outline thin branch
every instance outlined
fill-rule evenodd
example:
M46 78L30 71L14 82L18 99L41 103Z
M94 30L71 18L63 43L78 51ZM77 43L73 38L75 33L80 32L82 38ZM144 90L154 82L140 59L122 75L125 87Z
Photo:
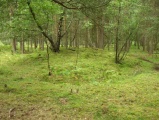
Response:
M67 32L68 34L68 31L72 23L73 19L72 19L68 25L65 31L61 36L62 38Z
M77 32L79 28L79 21L81 20L76 21L78 22L78 26L77 26L72 40L71 43L75 40L77 33Z
M88 8L85 4L79 3L79 4L83 5L81 7L77 6L76 6L72 4L71 3L72 0L70 0L66 2L61 2L57 0L51 0L54 2L65 8L69 9L78 10L84 9L88 9L92 8L89 6ZM96 6L92 5L94 6L92 6L94 10L95 9L106 6L113 0L109 0L107 1L100 4L102 5ZM72 6L71 7L66 5L64 4L68 4ZM77 2L76 5L78 4Z
M27 2L30 12L33 17L33 18L37 25L43 35L47 38L54 48L55 48L55 45L53 41L53 38L48 35L44 30L38 21L34 12L30 4L32 2L29 0Z
M78 10L82 8L76 7L69 7L63 4L65 3L61 2L57 1L59 0L51 0L54 2L65 8L70 9ZM70 2L70 1L69 0L69 2Z

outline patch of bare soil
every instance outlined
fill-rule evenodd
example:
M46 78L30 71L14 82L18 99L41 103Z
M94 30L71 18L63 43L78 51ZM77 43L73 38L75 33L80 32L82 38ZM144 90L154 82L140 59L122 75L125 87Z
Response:
M43 107L36 105L30 104L28 105L24 104L19 104L19 103L15 105L6 103L0 101L0 120L76 120L81 119L90 120L94 119L92 117L80 116L82 117L78 116L76 119L76 112L74 115L68 114L59 107L55 106L55 108L50 106L51 107ZM60 99L61 104L64 104L65 106L67 100L63 99Z
M0 120L51 120L58 119L57 113L58 115L58 110L56 110L53 108L46 108L34 105L22 106L24 105L12 105L0 102ZM62 118L60 115L61 120L62 119L66 117L66 116Z
M154 64L154 69L157 71L159 71L159 64Z

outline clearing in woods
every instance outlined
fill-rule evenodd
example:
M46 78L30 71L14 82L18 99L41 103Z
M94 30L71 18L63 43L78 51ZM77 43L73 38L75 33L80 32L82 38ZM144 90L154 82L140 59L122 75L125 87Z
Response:
M55 119L60 120L65 119L71 120L75 119L100 120L126 120L131 119L150 120L157 120L159 117L159 78L158 65L152 63L157 63L159 60L159 56L149 56L145 53L140 53L135 56L135 52L133 51L129 53L123 64L114 64L114 53L104 50L81 49L77 60L77 51L63 50L58 54L52 53L50 55L50 60L52 75L48 77L47 60L46 53L38 51L39 52L28 54L18 54L10 55L12 53L1 50L0 73L0 119L3 120L9 119L18 120L36 120L40 119L47 120L51 120Z

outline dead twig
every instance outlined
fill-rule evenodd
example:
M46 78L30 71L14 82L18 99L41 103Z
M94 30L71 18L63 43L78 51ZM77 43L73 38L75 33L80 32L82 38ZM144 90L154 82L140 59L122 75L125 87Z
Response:
M11 117L15 116L13 112L14 112L15 108L11 108L9 111L9 118L13 118Z

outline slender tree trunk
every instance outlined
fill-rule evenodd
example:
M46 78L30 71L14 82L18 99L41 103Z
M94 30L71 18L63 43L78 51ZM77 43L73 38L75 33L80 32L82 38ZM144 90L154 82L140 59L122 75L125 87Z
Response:
M22 40L20 42L21 53L24 54L25 48L24 40L24 36L22 32Z
M61 41L63 36L62 37L62 32L63 22L64 14L65 14L63 10L63 14L62 12L61 16L59 20L58 27L57 40L57 41L53 49L54 49L54 52L59 52L60 50Z
M41 50L44 50L44 39L45 39L41 33Z
M88 48L88 30L90 29L86 28L85 37L86 35L85 40L85 48Z
M27 45L27 49L29 53L30 47L30 42L28 38Z
M34 49L38 48L37 47L37 40L34 40Z
M65 48L68 49L68 33L66 29L67 21L66 17L64 17L64 31L66 32L65 35L64 39L65 37L64 41L65 39L64 44Z
M12 52L15 53L17 48L16 47L16 41L15 36L12 41Z
M143 51L146 51L146 36L144 36L142 41Z
M47 51L47 58L48 70L49 71L48 75L51 76L52 75L50 65L50 60L49 47L47 42L46 41Z
M99 27L100 26L96 25L96 47L99 48Z
M120 4L119 7L118 13L117 24L116 33L115 46L115 63L119 63L120 62L119 59L119 33L120 19L121 7L121 3L118 4Z
M78 37L78 33L79 21L76 21L75 24L74 31L76 32L75 43L75 47L78 48L79 46Z
M33 41L34 40L30 39L30 43L31 51L33 51Z

